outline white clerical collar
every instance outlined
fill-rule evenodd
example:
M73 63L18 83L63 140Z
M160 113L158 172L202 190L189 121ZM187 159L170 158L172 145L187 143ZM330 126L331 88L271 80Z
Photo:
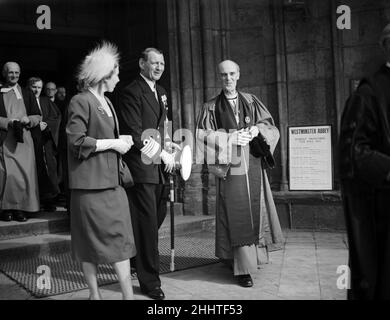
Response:
M6 93L12 90L13 90L15 94L17 99L22 99L22 96L19 89L18 90L19 86L18 84L13 85L15 86L2 87L0 90L1 92Z
M390 62L386 62L386 65L389 69L390 67Z
M224 96L225 94L226 99L231 100L237 99L238 97L238 91L236 91L234 96L228 97L225 91L223 89Z
M237 100L238 96L239 95L237 95L233 97L227 97L225 94L225 96L228 101L233 100Z
M140 72L141 77L145 80L153 92L155 92L156 88L156 82L151 80L147 78L142 74Z

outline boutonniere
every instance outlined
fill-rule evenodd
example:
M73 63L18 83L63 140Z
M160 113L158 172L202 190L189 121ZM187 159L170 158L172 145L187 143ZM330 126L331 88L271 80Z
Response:
M105 113L103 107L99 105L97 108L100 113L104 114Z
M167 98L165 94L161 96L161 99L165 107L167 106Z

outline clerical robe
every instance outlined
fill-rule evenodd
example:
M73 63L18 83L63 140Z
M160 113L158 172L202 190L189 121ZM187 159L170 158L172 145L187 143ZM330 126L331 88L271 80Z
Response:
M47 127L41 132L41 136L39 139L35 139L35 151L37 162L38 179L39 183L40 197L41 201L51 200L55 198L60 191L59 188L58 165L58 146L59 128L61 120L61 113L57 106L48 97L40 97L38 102L42 115L42 121L47 123Z
M389 115L390 97L390 63L384 65L373 75L362 80L358 88L349 98L344 109L340 129L339 152L340 176L349 248L349 264L351 272L350 290L348 290L348 299L365 300L390 299L390 217L389 213L390 199L390 123Z
M223 93L205 103L197 121L197 161L205 160L208 165L219 164L228 164L230 168L225 179L216 178L216 256L227 261L234 258L235 267L239 260L248 259L252 256L257 256L257 265L268 260L267 248L271 245L275 248L280 248L284 240L266 172L260 158L256 158L250 153L249 146L243 147L233 145L230 138L234 131L244 128L249 128L254 125L259 127L270 143L270 148L273 153L279 138L279 132L275 125L272 117L266 108L254 95L238 92L238 99L239 112L236 116ZM234 274L247 274L254 268L247 268L243 262L245 270ZM240 249L251 248L249 252Z
M35 156L32 135L41 118L39 111L31 91L23 89L17 84L17 89L20 94L18 97L13 89L7 92L1 92L0 97L0 210L19 210L29 212L34 212L39 211L39 194L37 180L37 174L35 164ZM28 116L31 122L32 129L23 129L23 143L17 142L15 136L13 128L8 127L8 123L10 119L20 119L25 116Z

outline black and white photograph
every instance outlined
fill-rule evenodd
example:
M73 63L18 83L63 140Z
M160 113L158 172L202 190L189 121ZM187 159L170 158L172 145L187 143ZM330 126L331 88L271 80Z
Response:
M143 300L142 318L157 316L204 318L211 315L234 317L247 314L246 301L334 300L390 300L390 1L355 0L0 0L0 300Z

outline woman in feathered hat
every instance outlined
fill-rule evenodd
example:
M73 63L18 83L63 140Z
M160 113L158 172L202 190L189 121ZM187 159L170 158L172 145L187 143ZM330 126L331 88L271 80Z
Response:
M136 252L130 216L129 206L126 194L121 185L120 172L121 159L120 155L126 153L133 144L131 136L119 136L118 121L113 107L109 99L105 97L104 92L112 92L119 81L119 55L116 47L110 43L104 42L87 55L80 66L77 78L81 92L71 99L68 111L69 112L66 130L68 139L69 183L71 191L71 203L70 207L71 217L72 254L74 259L81 262L84 274L90 290L90 299L102 299L97 282L97 265L103 263L112 263L118 276L124 299L133 299L133 292L131 282L129 258L135 256Z

